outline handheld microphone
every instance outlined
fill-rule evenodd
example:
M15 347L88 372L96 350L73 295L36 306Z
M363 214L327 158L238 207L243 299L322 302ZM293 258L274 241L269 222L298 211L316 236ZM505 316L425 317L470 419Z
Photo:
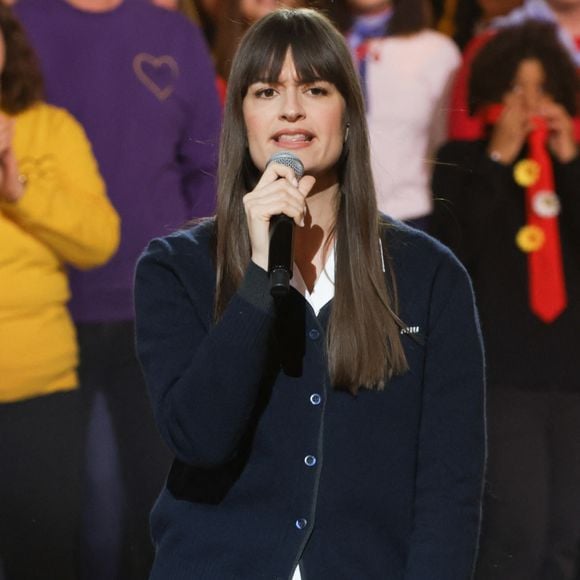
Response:
M270 279L270 292L273 297L282 297L287 295L289 291L289 283L292 276L293 254L293 236L294 226L293 219L282 213L271 218L270 223L269 253L268 260L268 272ZM304 167L300 159L290 151L280 151L271 156L266 166L275 163L287 166L293 170L297 180L304 175Z

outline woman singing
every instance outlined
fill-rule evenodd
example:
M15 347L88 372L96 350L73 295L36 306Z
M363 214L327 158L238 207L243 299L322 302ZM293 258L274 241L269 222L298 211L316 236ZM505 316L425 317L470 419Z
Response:
M151 520L157 553L151 579L254 580L258 579L347 580L461 580L470 578L478 539L484 448L482 348L471 288L465 271L445 248L421 233L378 215L370 167L364 104L349 52L339 32L321 15L309 9L279 10L258 21L244 37L231 69L222 139L217 217L151 243L137 266L136 285L138 347L160 430L176 458ZM270 218L284 213L295 221L294 276L288 297L272 299L267 274ZM292 169L268 160L279 151L292 151L304 164L305 174L299 180Z

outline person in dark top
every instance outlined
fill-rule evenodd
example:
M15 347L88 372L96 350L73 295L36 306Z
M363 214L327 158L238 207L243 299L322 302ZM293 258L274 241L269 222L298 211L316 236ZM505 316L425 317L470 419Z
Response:
M275 11L255 24L244 38L232 66L222 135L217 216L180 232L152 241L137 265L136 278L137 344L159 429L176 458L151 518L156 553L151 579L256 580L260 578L336 580L442 580L470 578L476 553L485 452L483 357L471 286L465 270L446 248L422 233L378 214L372 179L363 99L348 49L340 33L320 13L305 9ZM287 297L272 298L267 271L270 217L282 213L295 221L294 274ZM305 166L302 178L289 167L268 160L279 151L291 151Z
M470 86L470 105L473 113L481 116L487 127L486 139L474 142L449 141L439 152L432 185L437 204L431 231L458 254L472 276L481 319L487 361L489 430L489 469L484 511L482 541L477 577L483 580L515 580L576 579L580 541L580 364L577 335L580 322L580 163L573 133L578 81L574 67L551 25L534 21L501 31L483 48L474 61Z

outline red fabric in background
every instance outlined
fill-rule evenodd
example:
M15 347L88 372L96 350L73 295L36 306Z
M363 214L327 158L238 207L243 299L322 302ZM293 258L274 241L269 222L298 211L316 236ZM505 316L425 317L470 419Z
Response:
M451 99L448 132L448 140L476 140L482 138L484 134L484 126L480 118L470 116L468 106L468 88L472 62L478 52L494 35L496 31L490 30L477 35L469 42L464 51L462 63L455 78ZM575 141L580 142L580 117L576 116L573 120ZM580 38L576 38L576 42L580 43Z
M538 118L534 120L535 129L529 134L528 143L528 156L540 165L540 174L538 180L526 189L526 206L527 224L537 226L544 232L545 240L540 249L528 253L529 295L530 308L544 323L551 323L560 315L567 305L567 298L561 248L558 214L552 217L544 217L533 210L534 198L542 192L554 192L555 186L551 159L547 149L548 130L544 118Z

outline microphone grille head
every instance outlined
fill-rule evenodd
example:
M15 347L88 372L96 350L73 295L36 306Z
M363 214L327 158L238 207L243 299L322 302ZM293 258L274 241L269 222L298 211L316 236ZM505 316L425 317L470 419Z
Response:
M289 167L293 170L298 180L304 175L304 167L300 159L293 153L289 151L281 151L272 155L268 161L267 166L273 163L284 165Z

